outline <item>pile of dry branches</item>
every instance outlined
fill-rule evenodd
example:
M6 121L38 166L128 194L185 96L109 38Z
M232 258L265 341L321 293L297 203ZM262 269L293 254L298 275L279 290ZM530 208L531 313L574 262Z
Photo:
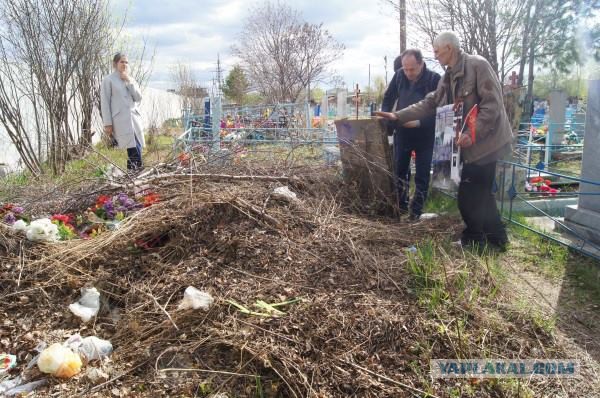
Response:
M71 334L94 335L111 341L115 348L109 362L102 365L111 379L93 386L80 376L66 382L51 380L46 393L67 396L207 396L225 392L233 396L348 397L449 396L451 389L480 391L478 396L504 396L507 387L495 382L478 384L438 381L429 378L429 362L431 358L535 357L541 344L545 355L554 355L551 338L516 316L496 318L479 307L466 308L453 282L466 268L479 291L490 292L496 283L485 266L460 254L441 250L438 260L444 264L444 275L430 275L442 279L452 305L433 315L418 299L414 276L409 269L409 246L450 240L461 225L456 218L444 217L408 225L393 219L366 217L350 207L339 178L334 172L305 170L284 177L272 171L232 170L184 176L163 168L148 172L136 179L116 180L102 188L106 194L124 189L150 188L161 195L161 202L133 214L117 229L90 240L76 240L50 244L32 243L6 228L0 229L0 317L3 321L0 350L18 354L20 363L15 373L21 371L41 340L50 343L62 341ZM77 300L81 286L95 286L102 295L102 308L93 323L84 325L68 311L67 305ZM208 311L176 309L188 285L210 293L216 301ZM526 382L537 392L565 391L556 381ZM258 300L273 304L293 299L301 299L277 308L284 313L268 313L252 305ZM285 184L298 195L298 202L273 196L273 189ZM65 200L65 211L90 205L84 200ZM253 311L249 314L241 311L232 302ZM90 192L98 192L98 186L88 186Z

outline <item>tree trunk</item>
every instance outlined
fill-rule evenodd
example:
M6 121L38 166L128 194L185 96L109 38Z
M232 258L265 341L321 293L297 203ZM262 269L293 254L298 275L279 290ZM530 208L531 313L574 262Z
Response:
M523 113L528 117L530 117L532 113L533 95L534 72L535 52L535 44L532 39L529 48L529 62L528 81L527 92L523 108L524 112Z
M517 83L519 87L523 85L525 67L528 59L527 54L530 45L529 40L531 29L530 23L531 19L531 15L533 4L529 2L526 18L524 24L524 28L522 41L521 48L521 53L519 65L519 70L518 79Z

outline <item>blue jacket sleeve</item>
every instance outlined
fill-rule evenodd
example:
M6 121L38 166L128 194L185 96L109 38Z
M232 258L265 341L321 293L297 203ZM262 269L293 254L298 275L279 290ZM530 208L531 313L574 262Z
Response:
M397 77L397 73L395 73L386 90L383 98L381 110L385 112L391 112L393 108L398 96L397 83L396 84Z

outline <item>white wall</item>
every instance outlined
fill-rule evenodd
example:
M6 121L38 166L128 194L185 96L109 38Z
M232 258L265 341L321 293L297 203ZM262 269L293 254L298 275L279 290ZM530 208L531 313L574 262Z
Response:
M180 100L178 95L163 90L152 88L146 88L142 94L143 99L140 107L142 118L144 128L148 128L153 122L156 126L160 127L165 120L172 118L181 118ZM4 163L8 165L10 169L15 169L19 168L19 155L2 125L0 125L0 163ZM97 133L94 136L94 142L99 141L100 137L98 133L102 128L101 120L98 112L96 112L94 124L94 129ZM29 123L26 123L32 135L35 135L35 125L33 121L33 109L24 108L24 112L30 117Z

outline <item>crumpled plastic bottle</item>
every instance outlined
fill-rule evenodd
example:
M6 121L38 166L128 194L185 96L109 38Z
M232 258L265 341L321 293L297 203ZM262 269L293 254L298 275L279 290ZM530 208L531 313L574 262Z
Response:
M93 288L82 288L81 291L82 295L78 302L69 305L69 309L77 316L81 318L83 322L87 322L95 316L96 316L99 310L100 306L100 294L96 288L92 287Z
M178 307L178 310L183 310L192 308L197 309L201 308L207 311L214 301L213 297L208 293L199 290L192 286L188 286L184 293L184 297Z
M69 378L81 372L82 362L80 356L67 347L66 347L59 343L54 343L43 351L40 355L37 364L41 372L50 374L56 377L63 378Z

